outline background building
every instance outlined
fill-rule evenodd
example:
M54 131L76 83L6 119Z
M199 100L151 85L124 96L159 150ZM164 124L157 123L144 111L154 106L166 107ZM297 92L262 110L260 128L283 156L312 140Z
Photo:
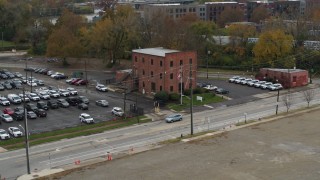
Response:
M132 51L132 63L133 61L132 72L133 80L132 82L134 87L137 87L138 91L144 94L151 95L160 91L165 91L169 93L180 93L181 89L180 83L182 80L182 90L186 88L190 88L191 84L194 89L196 86L197 52L193 51L185 52L181 52L177 50L173 50L161 48L148 48L146 49L137 49ZM192 77L190 80L190 68L191 70Z

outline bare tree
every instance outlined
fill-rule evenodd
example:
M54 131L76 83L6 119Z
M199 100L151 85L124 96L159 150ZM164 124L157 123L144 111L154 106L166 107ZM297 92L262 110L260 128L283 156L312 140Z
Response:
M315 93L313 89L308 89L310 90L303 91L304 98L308 104L308 108L310 103L313 99L314 99Z
M283 104L286 106L287 110L287 112L288 112L292 104L292 95L290 94L286 94L286 95L282 97Z

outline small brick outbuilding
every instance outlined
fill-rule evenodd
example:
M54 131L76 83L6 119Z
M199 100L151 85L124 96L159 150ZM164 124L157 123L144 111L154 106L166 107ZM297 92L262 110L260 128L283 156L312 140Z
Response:
M300 69L287 69L267 68L261 68L260 71L258 79L263 80L267 80L280 83L286 88L291 88L295 87L304 86L308 84L308 79L309 79L308 75L308 71Z

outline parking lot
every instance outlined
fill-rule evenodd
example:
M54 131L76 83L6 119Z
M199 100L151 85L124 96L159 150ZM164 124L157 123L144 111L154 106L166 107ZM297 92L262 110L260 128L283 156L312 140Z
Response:
M64 79L56 80L46 75L35 73L33 71L32 76L37 79L42 80L46 84L42 87L53 86L59 89L64 89L68 87L74 87L78 92L79 96L86 96L89 100L89 110L81 110L76 106L71 106L67 108L49 109L47 112L47 117L38 117L35 119L29 119L28 124L29 130L31 134L36 133L58 129L62 129L67 127L71 127L80 125L79 115L82 113L88 113L94 118L95 122L98 122L112 120L116 117L110 113L113 107L121 107L123 110L124 104L124 96L121 94L109 91L110 92L100 92L95 89L96 84L100 80L95 80L95 76L99 76L100 75L96 72L93 77L91 74L89 83L87 88L85 85L76 86L67 84ZM147 107L152 107L152 101L144 100L142 104L141 98L137 98L133 95L127 95L126 100L126 111L128 111L130 107L130 104L134 104L137 99L140 107L144 108L145 112L151 109ZM0 129L7 129L12 126L21 128L19 125L23 126L24 122L22 121L14 121L9 123L2 121L0 125ZM24 90L20 89L13 89L9 90L5 89L6 90L0 91L1 96L7 97L8 94L22 94ZM109 107L105 107L97 106L94 102L102 99L109 101ZM11 72L15 72L19 71L24 77L26 75L26 71L21 68L5 68ZM23 103L16 105L11 103L10 106L4 106L0 105L1 114L4 108L9 107L13 109L18 106L23 106ZM31 91L31 85L23 84L24 89L25 88L26 92ZM43 86L39 86L35 87L32 87L32 92ZM27 77L31 77L31 72L27 72ZM30 103L36 104L37 102L30 101ZM104 77L102 72L100 79ZM3 78L0 82L4 82ZM45 102L48 100L40 100Z

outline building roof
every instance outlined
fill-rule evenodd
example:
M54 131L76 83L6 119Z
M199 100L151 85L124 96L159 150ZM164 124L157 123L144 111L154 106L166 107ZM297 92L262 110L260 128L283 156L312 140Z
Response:
M303 72L307 70L299 69L287 69L273 68L262 68L264 69L274 71L283 72L287 73L290 72L288 73L299 72Z
M138 49L132 50L132 52L134 52L144 54L158 56L165 57L165 54L170 53L181 52L177 50L175 50L165 49L161 47L156 47L158 48L154 48Z

